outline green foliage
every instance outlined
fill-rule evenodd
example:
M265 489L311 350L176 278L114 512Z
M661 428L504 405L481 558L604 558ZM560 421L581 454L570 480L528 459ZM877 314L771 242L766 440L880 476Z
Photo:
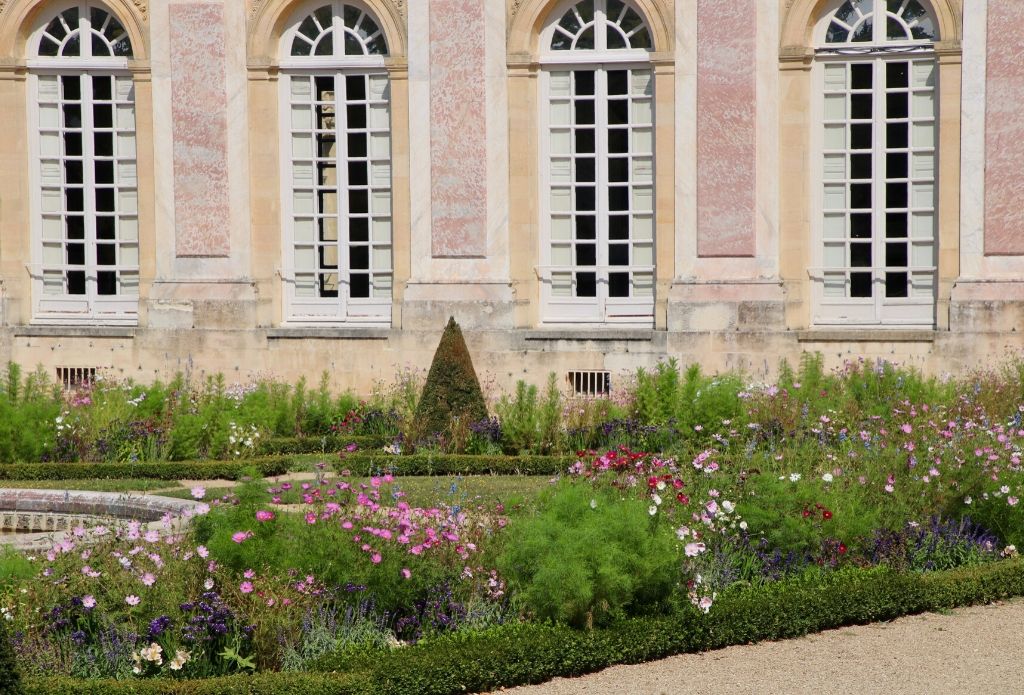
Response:
M679 548L671 529L649 514L645 503L634 499L620 499L618 490L597 489L587 485L564 482L542 496L536 517L514 520L498 566L518 589L530 612L540 619L553 619L577 626L603 624L626 615L635 615L663 608L679 580Z
M14 651L8 636L5 621L0 617L0 693L7 695L21 695L24 691L18 670Z
M737 395L744 387L739 375L728 374L709 377L703 374L698 364L689 365L681 379L677 361L672 358L665 362L659 363L652 374L640 368L637 373L637 384L634 399L634 415L643 422L656 425L673 424L683 436L691 436L696 425L718 427L725 420L737 420L743 417L745 408Z
M562 433L562 399L555 373L550 373L544 394L540 400L537 387L519 379L514 397L502 396L494 407L501 425L504 450L510 454L546 454L558 449Z
M357 475L371 475L386 472L392 472L403 476L478 475L486 474L509 475L557 475L563 473L576 461L576 457L528 455L515 456L495 455L475 455L420 453L398 456L379 452L360 452L344 456L335 466L339 470L348 470Z
M425 437L435 434L449 434L453 417L473 422L488 418L487 408L471 358L460 328L454 318L450 318L436 351L416 410L415 431Z
M61 415L63 405L58 388L50 382L42 371L33 372L23 377L18 365L10 362L0 383L0 461L37 461L48 455L53 456L56 439L57 418Z
M780 480L775 475L755 475L747 480L741 504L743 514L753 535L766 537L770 548L800 554L820 552L825 541L834 539L843 542L852 549L857 549L862 541L870 537L871 531L885 526L882 507L864 496L856 481L842 479L826 487L819 479L803 478L795 482L786 477Z

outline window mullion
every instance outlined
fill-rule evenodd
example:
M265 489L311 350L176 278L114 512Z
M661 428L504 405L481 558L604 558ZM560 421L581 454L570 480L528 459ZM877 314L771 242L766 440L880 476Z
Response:
M341 71L335 71L334 78L335 139L335 168L337 204L337 228L338 262L339 309L342 319L348 319L351 294L350 230L348 158L347 113L345 106L348 100L346 74ZM340 7L335 16L335 21L340 23Z
M80 73L82 101L81 105L83 176L83 202L86 286L86 294L92 313L95 313L95 302L98 296L98 273L96 217L96 198L94 124L94 104L92 73Z
M597 133L597 178L598 182L596 200L597 230L597 258L598 270L597 293L600 316L602 320L607 318L606 306L609 290L608 266L609 262L609 235L608 200L609 190L608 169L609 149L608 140L609 134L607 70L602 66L595 66L595 121Z
M886 61L881 58L874 58L873 113L873 186L874 190L872 232L872 286L874 294L875 317L877 321L881 321L884 313L885 281L885 255L887 188L886 156L887 138Z

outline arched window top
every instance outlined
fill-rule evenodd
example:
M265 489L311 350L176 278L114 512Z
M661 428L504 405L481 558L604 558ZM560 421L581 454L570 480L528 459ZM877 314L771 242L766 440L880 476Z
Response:
M860 47L871 44L904 43L931 43L938 39L937 22L926 0L844 0L835 11L825 18L826 24L824 42L830 47L845 45Z
M384 56L388 53L387 41L379 23L368 11L355 4L335 0L319 7L296 23L286 35L287 54L291 59Z
M35 55L41 58L133 58L131 42L127 32L118 19L108 11L90 2L81 2L57 14L38 34Z
M549 27L550 41L547 45L551 52L643 50L652 51L652 41L650 28L640 12L628 2L621 0L584 0L573 4Z

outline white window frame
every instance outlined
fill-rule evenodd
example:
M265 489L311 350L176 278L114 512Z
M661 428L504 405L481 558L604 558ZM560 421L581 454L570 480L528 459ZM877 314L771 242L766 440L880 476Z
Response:
M120 24L120 19L106 6L84 0L57 4L48 8L44 24L29 37L30 57L26 62L29 72L27 83L30 170L31 249L28 270L32 287L32 324L134 326L138 321L140 254L138 195L138 171L135 91L132 85L127 96L118 94L118 84L132 81L127 57L91 57L91 41L80 41L81 50L89 55L77 57L42 56L37 53L41 38L51 20L76 7L80 14L79 31L92 30L89 12L92 8L100 9ZM82 184L84 232L81 243L84 247L85 263L80 266L85 275L85 294L70 294L66 292L66 278L59 279L65 288L64 293L47 293L45 277L70 268L66 258L61 264L44 257L44 246L55 246L44 239L44 218L53 214L44 211L44 181L43 177L41 81L54 77L79 77L80 85L83 179ZM111 99L114 184L114 211L96 211L96 196L94 140L96 129L93 120L94 78L105 78L112 81ZM104 242L115 247L116 263L99 266L96 256L98 249L97 221L100 216L115 218L115 238ZM119 294L99 295L98 290L98 271L116 272ZM66 185L64 143L59 142L60 154L46 156L46 160L59 162L61 182L59 189L51 187L62 195ZM58 140L63 117L58 113L58 126L46 126L47 131L56 130ZM132 172L134 176L133 184L124 177Z
M606 49L605 32L595 30L596 47L591 49L553 50L551 44L558 24L567 11L579 4L580 0L569 0L560 4L550 15L551 21L541 34L539 122L539 163L538 192L540 223L540 245L536 270L541 286L541 323L549 324L653 326L656 276L656 178L657 158L654 137L656 131L653 69L648 49ZM553 73L577 71L593 71L595 78L595 206L597 259L595 266L559 265L553 265L551 148L550 111L552 101L550 83ZM651 123L635 123L631 107L628 126L631 140L635 129L650 130L651 150L640 155L650 160L650 183L642 182L638 187L650 191L651 210L639 212L650 220L650 239L637 244L632 234L626 242L630 248L631 264L611 266L609 262L609 240L608 109L607 74L617 70L637 70L650 72L649 94L641 99L650 103ZM592 269L597 275L596 297L555 296L553 289L555 275L574 273L580 268ZM650 294L645 296L610 297L608 276L612 272L628 272L632 281L636 273L649 274ZM630 209L627 213L632 219L638 211L632 209L635 183L632 165L635 153L631 144L628 156L630 163ZM632 257L638 245L650 251L650 264L634 265ZM651 29L636 4L625 2L626 6L639 15L649 35ZM603 0L598 0L595 8L599 23L604 21ZM630 108L634 99L631 83L627 89ZM575 206L570 203L570 212L575 214ZM570 146L570 162L575 159Z
M868 42L825 43L825 36L835 11L844 5L843 0L831 3L816 27L817 54L811 70L813 86L811 147L812 230L813 246L808 274L812 285L812 325L825 327L858 325L882 328L935 328L938 282L938 169L939 165L938 66L931 40L886 40L886 22L873 20L874 41ZM858 152L872 154L872 206L863 210L872 215L872 255L870 267L853 267L851 258L847 254L848 265L840 266L832 259L825 259L826 178L825 167L825 72L827 64L872 64L872 148ZM912 126L908 126L908 153L931 150L934 167L931 180L933 189L931 205L915 205L913 180L914 176L912 155L908 154L907 247L908 297L886 298L886 183L885 160L886 88L883 79L886 63L911 62L907 91L914 94L913 61L932 63L935 83L931 87L935 109L933 119L913 117L913 96L908 96L910 107L908 122L933 120L934 148L914 146ZM872 297L849 297L850 285L847 278L845 297L827 296L826 283L842 272L870 272L872 276ZM915 215L931 214L931 237L915 236ZM931 249L931 262L916 262L924 246ZM930 3L921 3L931 13ZM884 8L886 0L875 0ZM852 152L847 141L845 151ZM853 203L847 198L846 209Z
M383 55L339 55L341 42L334 41L335 56L291 56L291 46L300 24L318 8L330 6L334 9L333 30L336 37L343 31L341 13L344 6L356 7L367 14L383 32L381 21L362 3L351 0L320 0L306 4L296 12L281 41L279 92L282 252L281 273L284 289L283 326L342 326L391 327L394 290L394 208L392 131L390 100L390 82ZM335 118L337 214L337 272L339 288L337 297L302 296L299 285L307 273L298 272L295 260L297 247L304 244L296 240L295 180L293 174L293 160L306 158L293 156L292 78L332 78L335 82ZM371 276L370 298L349 297L351 272L348 268L349 231L348 204L348 176L342 142L348 130L342 116L348 119L336 85L349 76L366 76L368 85L373 77L384 77L387 81L383 100L372 100L368 91L366 102L387 103L387 131L368 123L366 128L368 144L367 167L369 205L368 220L368 243L369 267L365 272ZM370 130L378 134L385 133L388 147L387 164L390 174L387 186L373 184L370 160L384 161L382 157L373 154ZM386 243L375 237L374 221L387 220L389 229ZM313 197L314 255L322 242L316 240L316 220L325 214ZM375 252L386 248L389 256L389 268L375 267ZM375 296L377 288L374 281L382 282L389 277L387 297ZM386 212L381 198L375 198L373 194L387 192ZM318 257L314 259L316 274L321 272Z

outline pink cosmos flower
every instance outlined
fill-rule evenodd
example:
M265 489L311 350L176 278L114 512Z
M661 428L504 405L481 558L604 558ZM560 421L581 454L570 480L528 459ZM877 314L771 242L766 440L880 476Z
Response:
M382 561L382 557L380 553L373 553L371 557L371 562L374 564L378 564Z
M238 531L232 535L232 541L239 545L249 538L253 534L249 531Z
M259 510L255 513L255 517L257 521L262 522L270 521L274 518L274 514L272 512L265 510Z
M244 578L247 579L253 579L255 576L255 571L251 569L247 569L243 574Z
M130 606L138 606L140 602L140 598L135 595L128 595L125 599L125 603Z
M87 609L91 609L95 607L97 603L95 597L92 595L87 595L83 597L82 602L83 607Z
M317 515L312 512L308 512L305 516L305 520L307 524L312 525L316 523L317 519Z
M156 581L156 577L151 573L147 572L142 576L141 581L145 586L150 587L154 585Z
M706 551L706 545L702 542L692 542L685 545L685 553L687 557L695 557Z
M252 582L245 581L240 584L239 590L244 594L252 593L254 589Z
M150 543L154 543L158 542L160 537L158 531L154 530L149 530L144 535L144 540Z
M199 557L203 559L207 558L209 553L208 549L204 546L201 545L196 548L196 553Z
M912 426L908 423L904 423L901 427L902 432L906 434L910 434L912 431Z
M193 498L197 500L201 500L205 497L206 493L206 489L201 486L194 486L190 491Z
M401 573L403 577L407 580L411 578L411 571L407 568L402 568Z

